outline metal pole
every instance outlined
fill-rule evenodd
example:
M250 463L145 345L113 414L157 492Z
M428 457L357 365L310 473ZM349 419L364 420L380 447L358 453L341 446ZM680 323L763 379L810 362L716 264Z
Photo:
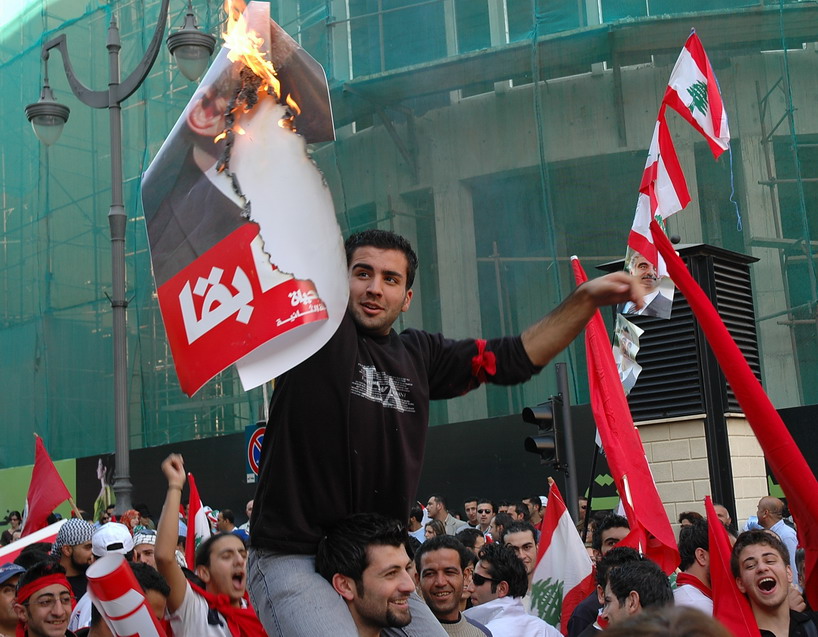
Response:
M590 520L592 510L593 492L593 487L595 480L598 456L599 456L600 450L599 446L595 443L594 446L594 452L591 469L588 491L586 512L583 522L582 538L584 543L587 535L587 531Z
M562 418L566 457L564 465L566 474L567 500L566 505L570 516L576 523L578 515L578 491L576 473L576 461L574 448L567 368L566 363L555 363L558 390L562 398Z
M61 53L66 76L73 93L81 102L93 108L108 108L111 151L111 204L108 215L112 246L112 292L110 299L113 313L114 399L116 466L113 487L117 500L115 514L119 515L132 507L131 497L132 489L129 472L129 435L127 371L128 367L126 318L127 302L126 293L125 240L127 217L123 201L121 102L128 98L139 88L154 64L161 46L168 12L169 0L162 0L158 20L151 42L137 66L123 82L120 78L119 55L121 44L116 18L112 17L106 44L109 54L109 82L107 91L93 91L82 83L75 75L69 58L65 33L43 44L43 58L47 61L51 50L56 49Z
M132 508L131 496L132 488L129 472L129 433L127 375L127 349L126 312L128 303L126 297L125 248L125 236L127 220L123 199L123 187L121 107L117 100L120 81L119 56L121 45L116 19L112 17L108 33L107 48L109 52L109 101L108 105L111 155L111 204L108 215L112 250L112 295L110 299L113 315L115 439L116 451L116 464L113 488L116 495L116 513L121 514Z

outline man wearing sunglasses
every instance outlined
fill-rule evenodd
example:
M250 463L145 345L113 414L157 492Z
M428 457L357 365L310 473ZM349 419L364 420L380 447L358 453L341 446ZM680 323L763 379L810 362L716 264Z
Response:
M14 608L18 618L18 626L17 635L24 635L28 637L73 637L74 633L68 631L68 623L75 601L70 584L66 578L65 569L54 561L44 561L34 565L20 577L17 590L17 598Z
M477 517L478 523L476 528L486 535L490 536L489 530L491 522L494 516L495 507L491 500L483 499L479 499L477 507Z
M483 547L479 554L479 559L467 590L470 594L473 607L463 612L466 617L481 623L489 629L494 637L560 637L560 632L539 618L528 614L523 604L523 598L528 588L528 578L524 565L511 547L494 543Z

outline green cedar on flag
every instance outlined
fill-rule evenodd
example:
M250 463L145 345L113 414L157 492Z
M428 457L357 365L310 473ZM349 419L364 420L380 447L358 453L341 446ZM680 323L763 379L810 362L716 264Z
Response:
M531 597L532 612L567 635L567 622L576 605L595 589L592 564L584 545L570 516L556 484L551 484L539 543L537 564L532 578Z
M730 136L727 119L718 85L708 58L700 41L694 30L689 37L675 65L670 77L663 102L677 112L706 138L714 157L718 158L729 146Z
M188 567L191 571L195 569L195 552L201 542L211 536L211 528L209 523L196 486L194 478L192 473L188 473L188 480L190 489L187 528L187 535L185 556Z

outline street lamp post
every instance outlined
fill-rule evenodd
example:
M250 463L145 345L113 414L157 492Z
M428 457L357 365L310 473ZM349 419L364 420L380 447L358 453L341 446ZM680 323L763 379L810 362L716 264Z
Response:
M65 72L72 92L84 104L91 107L108 110L110 121L111 169L111 204L108 215L112 247L112 293L109 298L113 313L114 387L116 473L113 488L117 498L116 511L118 515L132 507L131 499L132 487L129 473L129 433L128 412L126 314L128 303L126 297L125 236L127 220L123 199L121 103L133 94L142 84L157 58L161 45L168 13L169 0L162 0L159 18L151 41L142 59L133 71L124 81L120 81L119 55L121 44L116 18L112 16L106 42L109 58L109 81L107 91L94 91L85 86L75 75L68 55L66 34L62 34L43 44L42 55L45 67L43 87L40 100L26 107L26 114L39 139L48 146L56 142L69 115L69 108L55 101L48 80L48 61L51 49L60 51ZM201 75L215 46L215 38L197 29L190 0L184 28L169 37L169 45L181 39L187 47L187 57L198 58L201 63L197 74ZM183 72L190 79L196 79L195 70Z

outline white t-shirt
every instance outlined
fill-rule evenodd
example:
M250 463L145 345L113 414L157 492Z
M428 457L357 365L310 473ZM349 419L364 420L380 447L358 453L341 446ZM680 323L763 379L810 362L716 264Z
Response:
M232 637L225 618L220 613L214 612L222 625L213 625L208 623L208 615L210 608L205 599L193 591L189 584L187 584L184 598L182 604L174 613L170 614L170 621L174 637ZM246 602L242 601L243 607Z

